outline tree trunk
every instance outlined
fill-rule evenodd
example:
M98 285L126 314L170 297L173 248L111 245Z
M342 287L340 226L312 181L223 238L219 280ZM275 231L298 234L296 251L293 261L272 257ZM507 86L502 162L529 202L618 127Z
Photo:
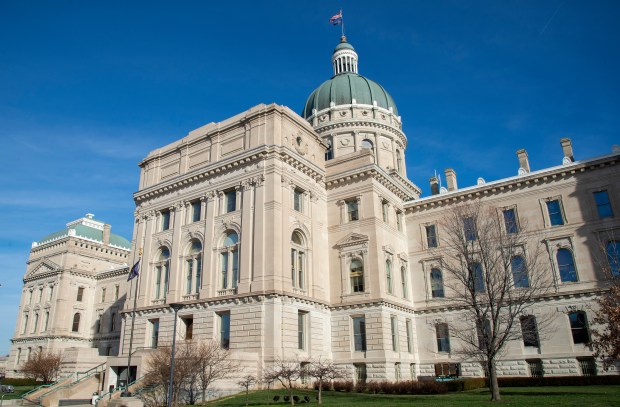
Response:
M489 358L488 362L487 362L489 378L489 386L491 394L491 401L500 401L501 399L499 387L497 377L496 366L496 362L494 358Z
M319 379L318 397L318 404L321 405L322 403L322 379Z

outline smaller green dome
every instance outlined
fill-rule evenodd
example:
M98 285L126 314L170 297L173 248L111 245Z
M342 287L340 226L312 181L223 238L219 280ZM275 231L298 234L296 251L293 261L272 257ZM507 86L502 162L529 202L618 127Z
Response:
M334 52L335 52L342 49L347 49L354 50L354 48L350 43L346 42L341 42L335 47Z

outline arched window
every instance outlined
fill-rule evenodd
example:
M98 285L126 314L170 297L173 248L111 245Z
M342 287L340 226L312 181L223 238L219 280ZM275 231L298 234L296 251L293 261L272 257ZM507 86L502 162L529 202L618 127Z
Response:
M616 277L620 277L620 242L611 240L607 243L606 248L606 253L610 269L612 276Z
M158 300L161 299L165 299L168 291L169 279L169 263L170 253L168 248L162 247L159 254L157 261L155 264L155 282L154 299Z
M403 264L400 269L401 273L401 280L402 292L403 298L407 299L408 297L408 278L406 268Z
M432 268L430 273L431 285L431 292L433 298L444 298L444 292L443 279L441 270L436 268Z
M527 272L525 262L522 256L518 255L513 257L511 261L511 270L513 278L514 286L516 288L524 288L529 287L529 281Z
M291 272L292 286L301 289L305 289L305 271L306 251L304 247L304 239L301 233L297 230L292 233L291 240Z
M327 161L333 159L333 139L331 136L327 136L329 137L324 138L324 141L327 145L328 146L326 150L325 151L325 160Z
M80 317L81 317L80 313L75 313L73 317L72 328L72 332L79 332Z
M235 289L237 286L239 278L239 239L237 233L233 231L227 231L223 241L223 246L220 250L220 261L221 283L221 289Z
M387 290L389 294L393 294L392 275L392 265L390 260L386 260L385 266L386 272L386 278Z
M556 257L561 281L564 282L576 282L578 281L572 252L568 249L562 248L557 251Z
M27 330L29 315L25 313L23 317L23 323L22 330L22 334L25 334Z
M114 313L112 313L110 319L110 332L114 332L115 331L116 323L116 314Z
M354 293L360 292L364 292L364 270L362 261L359 259L353 259L350 264L350 271L351 291Z
M185 291L186 295L194 294L198 294L201 286L202 262L202 244L197 240L193 240L190 245L188 255L186 259L186 289Z
M39 318L39 314L37 313L34 314L34 319L31 333L35 333L37 329Z
M373 143L372 141L368 139L364 139L360 144L360 147L366 149L373 149Z

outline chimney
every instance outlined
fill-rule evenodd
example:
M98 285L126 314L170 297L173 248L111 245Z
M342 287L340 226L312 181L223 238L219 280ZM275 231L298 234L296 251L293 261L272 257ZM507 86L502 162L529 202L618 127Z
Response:
M435 195L439 194L439 182L437 177L435 176L434 176L430 178L430 181L431 195Z
M104 245L108 245L110 241L110 236L111 226L108 224L104 224L103 233L103 243Z
M562 138L560 141L563 151L564 157L569 158L570 162L574 162L575 160L574 159L572 145L570 138Z
M530 172L530 168L529 164L528 155L525 149L521 149L516 152L519 162L519 174L524 173L528 173Z
M449 191L454 191L458 189L457 182L456 173L452 168L448 168L444 170L444 172L446 179L448 190Z

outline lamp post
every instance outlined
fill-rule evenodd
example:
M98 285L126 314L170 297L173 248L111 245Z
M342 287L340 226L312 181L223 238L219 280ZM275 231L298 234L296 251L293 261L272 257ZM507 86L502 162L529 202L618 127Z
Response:
M183 308L185 304L177 303L171 303L170 306L174 311L173 334L173 338L171 352L171 365L170 369L168 395L167 403L167 407L171 407L172 405L173 384L174 376L174 363L176 340L177 316L179 310Z

